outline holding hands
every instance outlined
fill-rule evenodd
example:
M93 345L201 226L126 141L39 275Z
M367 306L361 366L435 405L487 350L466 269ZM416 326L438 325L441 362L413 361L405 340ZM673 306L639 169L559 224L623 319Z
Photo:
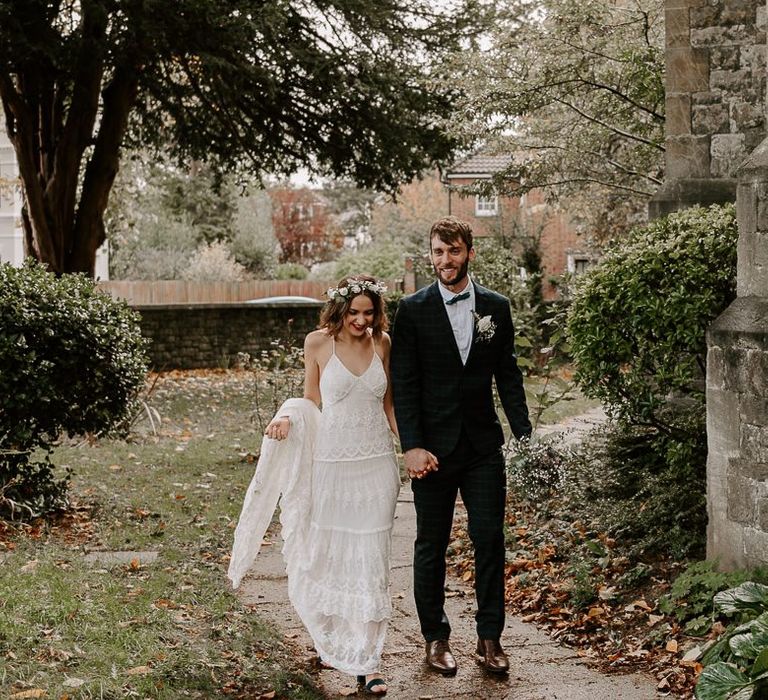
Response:
M265 430L264 436L277 440L282 440L287 438L290 427L290 420L287 416L283 416L274 419L270 422Z
M432 472L438 470L438 461L434 454L422 448L414 448L405 452L404 456L405 466L410 478L420 479Z

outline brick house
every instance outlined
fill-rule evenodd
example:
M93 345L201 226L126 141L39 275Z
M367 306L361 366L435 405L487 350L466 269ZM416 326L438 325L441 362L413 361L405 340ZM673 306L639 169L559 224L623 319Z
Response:
M469 193L464 190L507 169L511 161L511 156L477 153L455 163L444 172L443 181L448 191L448 213L470 222L476 235L481 237L492 236L508 237L520 242L522 236L538 237L544 275L542 280L544 299L551 300L557 297L557 280L566 272L578 274L584 271L597 257L577 234L566 213L554 205L547 203L543 191L533 190L519 196Z

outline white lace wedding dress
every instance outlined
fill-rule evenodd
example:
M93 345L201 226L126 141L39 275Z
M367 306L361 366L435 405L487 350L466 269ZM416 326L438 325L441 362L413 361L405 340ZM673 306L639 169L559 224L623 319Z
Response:
M389 586L391 532L400 481L393 448L393 440L383 408L387 379L382 362L376 351L367 370L360 377L350 372L336 355L334 343L333 353L321 375L322 412L315 446L312 470L311 509L303 556L294 556L287 562L290 599L314 641L316 649L323 662L346 673L361 675L378 671L391 605Z

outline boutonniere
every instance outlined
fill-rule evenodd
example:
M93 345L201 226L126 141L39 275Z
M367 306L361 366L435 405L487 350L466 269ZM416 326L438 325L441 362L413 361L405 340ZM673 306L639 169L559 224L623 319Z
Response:
M474 311L472 313L475 319L476 337L476 342L487 342L491 340L495 332L496 325L491 316L487 315L482 317Z

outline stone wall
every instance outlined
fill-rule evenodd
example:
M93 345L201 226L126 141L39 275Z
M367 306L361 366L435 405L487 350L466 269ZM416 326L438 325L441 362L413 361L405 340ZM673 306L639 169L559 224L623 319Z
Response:
M736 192L736 172L740 164L766 136L766 0L667 0L665 13L666 31L666 183L652 200L649 211L652 217L663 215L686 206L734 201Z
M708 531L708 555L726 568L752 567L768 563L768 139L766 139L742 166L738 186L737 209L739 227L737 300L715 321L708 334L707 382L707 419L708 441L707 489L709 522Z
M254 355L261 350L270 348L271 341L278 339L302 345L304 336L317 326L321 304L306 303L289 306L277 304L213 304L136 306L141 316L141 331L151 342L149 351L152 368L158 370L223 367L233 366L240 351Z

